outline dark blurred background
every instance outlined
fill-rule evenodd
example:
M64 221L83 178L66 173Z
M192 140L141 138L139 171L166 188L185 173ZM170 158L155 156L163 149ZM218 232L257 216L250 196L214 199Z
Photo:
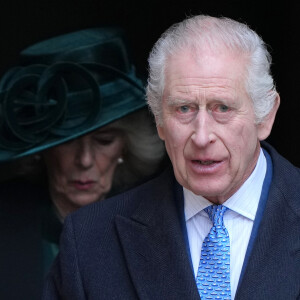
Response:
M0 75L16 64L19 51L36 42L61 34L85 28L106 25L118 25L123 27L127 33L137 70L140 75L145 75L147 71L147 56L152 46L162 32L172 24L181 20L187 16L195 15L201 13L217 16L226 16L245 22L261 36L268 45L273 58L272 70L281 99L281 106L271 135L268 141L272 143L278 151L296 165L300 167L300 157L298 153L300 149L298 131L300 120L300 104L298 90L299 81L298 76L300 68L300 44L299 40L300 30L299 20L300 12L298 1L279 1L207 0L188 0L174 1L154 0L150 1L136 0L27 0L20 1L13 0L1 0L0 5L0 32L1 36L0 57Z

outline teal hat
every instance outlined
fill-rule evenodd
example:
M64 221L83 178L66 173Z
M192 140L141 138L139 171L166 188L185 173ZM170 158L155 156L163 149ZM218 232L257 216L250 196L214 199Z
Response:
M20 55L20 65L6 72L0 81L0 162L8 161L38 152L60 144L88 133L125 116L146 106L142 81L136 77L134 68L127 53L126 43L123 31L118 28L107 27L87 29L52 38L33 45L22 51Z

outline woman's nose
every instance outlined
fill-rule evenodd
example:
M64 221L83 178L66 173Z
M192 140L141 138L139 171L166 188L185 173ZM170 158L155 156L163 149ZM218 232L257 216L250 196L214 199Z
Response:
M87 143L85 142L81 142L78 146L76 153L76 164L84 168L88 168L93 165L94 161L94 154L93 147Z

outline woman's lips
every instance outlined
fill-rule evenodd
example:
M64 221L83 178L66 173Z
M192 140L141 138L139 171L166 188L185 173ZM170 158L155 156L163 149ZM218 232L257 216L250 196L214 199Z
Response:
M76 189L81 190L89 190L95 183L95 181L89 180L86 181L74 180L75 181L71 181L71 183Z

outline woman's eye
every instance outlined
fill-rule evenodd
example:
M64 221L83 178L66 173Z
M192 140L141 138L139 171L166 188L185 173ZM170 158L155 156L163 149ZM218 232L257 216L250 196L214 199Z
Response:
M101 145L109 145L113 143L114 139L115 138L96 138L97 143L99 143Z

